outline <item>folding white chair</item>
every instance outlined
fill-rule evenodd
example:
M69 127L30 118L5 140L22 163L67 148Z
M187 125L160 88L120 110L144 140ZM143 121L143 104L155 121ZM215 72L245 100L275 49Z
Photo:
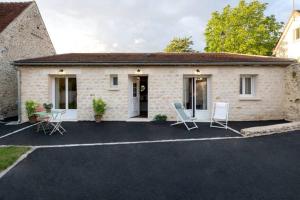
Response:
M61 125L62 121L62 117L66 112L66 110L59 111L57 110L53 110L52 113L52 115L49 121L50 125L54 126L53 127L53 128L50 134L48 135L52 135L54 132L58 131L62 136L66 131Z
M229 103L221 102L216 102L213 104L213 108L212 112L211 117L210 127L221 128L228 129L228 123L229 107Z
M173 103L172 105L176 112L177 116L177 122L173 124L170 125L172 126L176 125L181 124L183 123L189 132L192 129L198 128L197 124L195 122L195 118L190 117L185 113L183 105L180 103ZM192 123L192 126L188 126L187 122L188 123Z

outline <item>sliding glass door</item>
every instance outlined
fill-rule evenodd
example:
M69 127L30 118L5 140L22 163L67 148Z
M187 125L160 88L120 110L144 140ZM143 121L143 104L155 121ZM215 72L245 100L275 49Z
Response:
M209 111L208 86L208 78L206 77L185 77L184 80L184 97L183 102L186 109L186 112L190 114L191 116L196 118L200 121L207 121L209 118Z
M54 109L66 109L67 111L65 118L71 120L76 120L77 116L77 82L75 77L55 77L53 80L54 89L53 93L54 95L53 101Z

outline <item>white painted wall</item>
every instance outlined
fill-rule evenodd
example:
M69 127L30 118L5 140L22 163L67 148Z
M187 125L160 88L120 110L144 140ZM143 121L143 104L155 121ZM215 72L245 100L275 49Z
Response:
M300 60L300 39L296 40L295 39L295 30L296 28L300 28L300 16L296 16L296 15L291 18L286 27L287 28L283 34L282 38L274 52L277 58L278 57L289 58L293 58L299 60Z

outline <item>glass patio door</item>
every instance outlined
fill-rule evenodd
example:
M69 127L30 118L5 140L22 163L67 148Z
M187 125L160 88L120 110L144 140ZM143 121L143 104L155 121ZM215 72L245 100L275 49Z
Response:
M186 112L191 116L197 118L198 121L208 121L209 119L209 112L208 83L208 78L204 77L185 77L184 80L184 98L183 102L186 109Z
M77 82L75 77L57 77L55 78L54 79L54 101L53 106L54 104L54 109L63 109L67 110L67 111L64 117L65 120L76 120L77 118Z

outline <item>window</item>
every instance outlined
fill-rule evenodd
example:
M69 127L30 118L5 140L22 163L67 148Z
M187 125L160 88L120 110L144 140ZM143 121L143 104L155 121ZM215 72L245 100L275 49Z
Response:
M110 87L113 88L117 88L119 83L118 82L118 75L110 75Z
M240 80L240 95L251 96L255 96L255 75L241 75Z
M137 97L137 83L133 83L133 97Z
M300 28L296 28L295 31L295 40L296 40L300 39Z

